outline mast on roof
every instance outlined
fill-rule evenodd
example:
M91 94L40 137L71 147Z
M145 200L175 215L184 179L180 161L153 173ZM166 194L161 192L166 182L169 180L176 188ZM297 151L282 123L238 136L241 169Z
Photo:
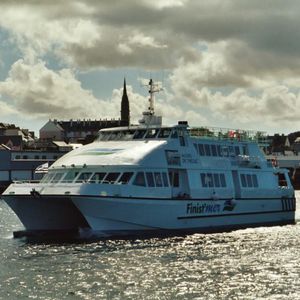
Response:
M156 84L151 78L150 80L147 86L148 86L149 90L149 94L150 96L148 100L149 102L148 110L144 112L143 111L143 116L142 120L138 121L141 123L139 124L152 125L161 125L162 123L162 117L160 116L155 116L154 103L154 94L162 90L162 89L157 82Z

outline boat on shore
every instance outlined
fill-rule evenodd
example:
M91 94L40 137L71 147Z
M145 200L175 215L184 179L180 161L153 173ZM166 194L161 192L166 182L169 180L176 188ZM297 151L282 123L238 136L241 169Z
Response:
M261 133L244 131L201 127L191 128L185 120L173 126L162 126L162 118L154 113L154 93L158 90L151 79L149 85L149 109L144 113L139 125L106 129L101 130L96 141L68 153L55 162L41 181L37 183L16 182L11 184L2 195L2 199L11 207L24 225L25 229L31 231L42 231L88 229L103 235L130 235L160 232L212 232L260 226L282 225L295 223L295 195L288 174L288 170L277 168L267 161L258 144Z

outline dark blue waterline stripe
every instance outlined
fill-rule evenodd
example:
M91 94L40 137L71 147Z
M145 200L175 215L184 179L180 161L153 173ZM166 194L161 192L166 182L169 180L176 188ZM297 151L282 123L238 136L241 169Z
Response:
M278 213L287 212L291 212L295 210L277 210L275 211L257 212L238 213L237 213L217 215L209 215L189 216L177 217L177 219L194 219L205 218L220 217L237 216L248 215L252 215L269 214Z

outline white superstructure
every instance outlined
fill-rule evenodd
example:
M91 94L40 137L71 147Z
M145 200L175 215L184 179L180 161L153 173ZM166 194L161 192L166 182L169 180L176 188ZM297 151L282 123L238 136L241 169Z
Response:
M95 142L70 152L55 162L50 168L48 173L40 183L13 183L5 192L2 197L15 212L28 230L45 230L87 228L106 234L133 234L142 232L178 230L208 232L264 225L287 224L295 222L295 196L286 170L276 168L267 162L257 143L260 134L242 131L222 130L203 128L190 128L186 122L180 122L174 126L162 126L160 117L155 116L152 102L140 126L134 126L101 130L98 138Z

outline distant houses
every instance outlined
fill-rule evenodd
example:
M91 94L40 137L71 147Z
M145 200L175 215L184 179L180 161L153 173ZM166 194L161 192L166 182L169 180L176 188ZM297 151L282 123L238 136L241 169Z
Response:
M3 148L14 150L22 150L27 148L25 147L29 147L34 144L35 140L34 132L30 131L27 129L22 129L13 124L1 123L0 124L0 146Z
M300 132L298 131L294 132L287 135L281 134L275 134L271 136L268 136L269 143L269 147L267 149L267 154L272 155L270 154L291 155L298 155L299 152L300 154Z
M39 132L41 141L64 141L68 143L78 143L85 144L90 143L94 140L98 133L100 129L114 127L118 127L122 125L121 119L117 120L112 119L110 120L75 120L64 121L54 120L50 120L41 128Z

